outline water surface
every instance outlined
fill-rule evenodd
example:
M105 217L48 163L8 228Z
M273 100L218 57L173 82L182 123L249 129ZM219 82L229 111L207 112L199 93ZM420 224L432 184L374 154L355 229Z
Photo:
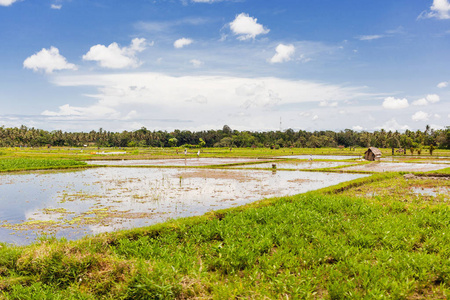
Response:
M292 195L336 184L364 176L356 174L318 173L291 171L233 170L159 168L118 168L111 167L89 169L70 172L39 172L24 174L0 174L0 241L9 243L24 244L31 243L38 234L47 233L60 237L75 239L85 235L143 226L160 222L173 218L201 215L208 211L241 205L267 197Z

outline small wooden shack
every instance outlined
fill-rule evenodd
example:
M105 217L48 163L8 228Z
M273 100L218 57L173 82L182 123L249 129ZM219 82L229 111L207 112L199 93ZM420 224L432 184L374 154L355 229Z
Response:
M369 149L365 152L364 156L364 160L365 159L369 161L380 161L380 159L382 155L382 153L378 148L374 147L369 147Z

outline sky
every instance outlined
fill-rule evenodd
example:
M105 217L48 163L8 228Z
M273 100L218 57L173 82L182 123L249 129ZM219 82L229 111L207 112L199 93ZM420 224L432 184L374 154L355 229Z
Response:
M422 130L428 125L441 130L450 124L450 0L132 0L0 0L0 126L9 127L25 126L49 130L59 130L76 132L102 129L110 131L138 130L142 127L152 130L218 130L227 125L236 130L262 131L291 129L312 131L321 130L389 131Z

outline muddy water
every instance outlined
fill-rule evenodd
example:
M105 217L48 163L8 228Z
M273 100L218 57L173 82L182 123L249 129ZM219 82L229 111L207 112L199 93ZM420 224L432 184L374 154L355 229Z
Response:
M299 162L274 162L259 164L244 165L240 166L236 166L233 168L272 168L272 165L275 164L277 169L294 169L299 170L314 169L329 168L348 165L353 164L350 162L343 162L321 161L303 161Z
M363 156L359 156L347 155L349 156L343 155L291 155L289 156L281 156L278 158L284 158L303 159L311 159L315 160L319 159L338 160L342 160L351 159L349 160L355 159L359 159Z
M251 159L229 158L203 158L198 158L171 159L140 160L109 160L88 161L87 164L98 165L127 166L203 166L214 165L233 164L240 163L257 162L262 161L257 159Z
M23 244L31 243L39 235L44 233L75 240L85 235L148 225L174 218L199 215L209 211L241 205L267 197L297 194L361 177L356 174L341 174L282 171L232 170L133 168L98 168L72 172L54 172L5 175L0 175L0 242Z
M421 163L403 163L373 162L373 163L356 166L348 167L341 169L346 171L349 170L367 171L374 172L397 172L401 171L414 172L422 172L433 171L442 169L450 167L446 164Z

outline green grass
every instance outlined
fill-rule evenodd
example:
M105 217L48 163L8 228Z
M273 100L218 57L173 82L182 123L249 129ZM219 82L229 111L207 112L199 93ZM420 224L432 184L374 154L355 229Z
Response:
M49 239L27 247L0 246L0 298L9 299L183 299L189 298L214 299L276 299L323 298L330 299L361 298L428 299L445 298L450 295L450 209L447 204L409 201L401 201L405 188L418 185L429 186L441 184L426 179L406 180L397 173L376 175L322 190L289 197L267 199L242 207L214 212L202 216L177 220L149 227L117 232L70 242ZM361 197L361 190L381 191L391 186L391 191L376 198Z
M142 148L105 148L89 147L85 148L65 147L35 147L33 148L0 148L0 157L4 158L8 157L35 158L39 158L43 159L50 158L82 160L95 160L102 159L106 160L129 159L152 159L175 158L184 158L184 148L154 148L150 147ZM258 148L233 148L231 152L229 148L201 148L201 157L232 157L271 158L276 156L295 155L350 155L362 156L367 149L365 148L357 148L356 150L333 148L282 148L278 149ZM433 159L438 156L443 157L450 157L450 150L436 149L432 156L424 152L418 157L408 155L395 155L395 157L404 161L413 161ZM126 154L105 155L99 154L95 154L98 152L126 152ZM188 157L197 157L196 153L199 149L188 149ZM381 149L384 157L391 155L391 149Z
M29 170L52 169L61 169L70 168L81 167L88 166L85 162L67 159L47 159L25 158L0 158L0 172L14 171L23 170Z

